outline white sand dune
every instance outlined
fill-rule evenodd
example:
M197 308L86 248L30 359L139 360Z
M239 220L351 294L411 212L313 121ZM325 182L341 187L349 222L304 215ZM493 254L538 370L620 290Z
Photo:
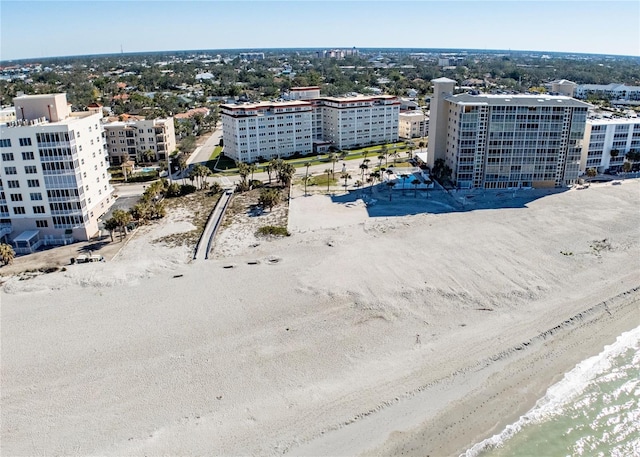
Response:
M234 255L189 264L189 250L148 244L157 235L149 231L131 240L115 261L73 268L25 281L7 280L1 295L2 351L2 455L432 455L455 455L510 423L531 407L550 385L583 358L597 353L622 332L640 325L639 293L640 279L640 182L627 181L621 186L604 185L545 196L518 208L478 210L440 214L420 213L430 203L423 197L387 202L382 193L375 207L385 215L394 204L409 210L404 217L371 217L364 203L331 203L327 196L293 196L290 208L291 237L256 244L252 234L239 238L222 233L223 251ZM453 198L439 204L456 206Z

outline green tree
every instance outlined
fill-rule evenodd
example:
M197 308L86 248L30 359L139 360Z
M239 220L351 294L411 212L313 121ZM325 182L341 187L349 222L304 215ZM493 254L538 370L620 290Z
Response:
M119 230L120 234L120 242L126 233L126 228L128 224L132 222L132 216L129 212L119 209L115 209L112 214L112 218L116 220L115 221Z
M118 225L117 221L113 218L112 218L105 220L104 225L105 229L109 232L112 243L114 241L113 236L113 232L118 229Z
M270 212L273 207L279 203L281 196L280 192L277 189L271 188L269 189L263 189L260 194L258 203L263 209L268 207Z
M384 156L385 160L385 166L389 165L388 164L388 161L389 149L387 144L386 143L382 145L380 149L380 155Z
M324 171L327 175L327 193L329 193L330 178L330 174L334 173L333 172L332 169L325 169Z
M4 243L0 243L0 261L3 265L7 265L13 262L15 256L15 252L11 245Z
M280 166L279 173L279 178L281 182L285 187L289 186L294 175L296 170L294 165L290 163L285 163Z
M593 177L597 176L597 170L594 168L590 168L586 170L586 175L589 177Z
M335 177L335 165L336 163L339 159L337 154L336 153L332 153L329 155L329 159L332 163L332 177L336 178Z

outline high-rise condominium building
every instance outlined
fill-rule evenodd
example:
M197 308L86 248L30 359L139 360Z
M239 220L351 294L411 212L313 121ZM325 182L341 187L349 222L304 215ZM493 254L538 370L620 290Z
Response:
M475 93L452 95L455 82L444 77L432 81L434 85L434 96L431 103L430 132L428 148L430 165L441 157L452 170L452 179L457 186L467 188L561 187L575 182L578 178L581 152L587 112L589 104L564 96L530 95L494 95Z
M128 160L136 160L141 161L143 152L151 150L154 154L155 161L165 161L170 153L176 150L176 144L174 124L172 116L164 119L125 121L119 121L104 124L110 163L114 165L118 165Z
M225 104L221 106L225 155L237 161L252 162L259 158L267 159L290 156L296 153L305 154L312 153L314 142L330 142L335 148L340 149L398 141L398 116L400 103L396 97L383 95L379 96L359 96L344 97L324 97L284 102L265 102L250 104ZM314 93L314 87L307 90L296 92Z
M109 182L107 152L101 122L102 114L89 112L71 113L64 93L46 95L28 95L14 98L16 120L0 125L0 234L14 241L18 252L29 252L42 244L64 244L77 240L87 240L98 233L98 220L113 203L113 189ZM21 244L21 240L27 240L28 244Z
M602 172L606 169L621 167L624 163L626 154L631 151L640 152L640 118L614 118L610 119L587 119L580 168L583 172L590 168L595 168L598 172Z
M312 104L307 101L292 101L288 102L266 102L250 104L222 104L221 109L225 155L235 160L248 163L257 161L259 157L268 160L279 157L286 157L296 153L307 154L312 152Z

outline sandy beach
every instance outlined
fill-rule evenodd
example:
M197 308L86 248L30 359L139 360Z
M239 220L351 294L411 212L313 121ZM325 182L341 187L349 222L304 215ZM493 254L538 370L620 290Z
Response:
M628 180L617 186L606 184L562 192L517 191L513 193L433 194L394 191L391 203L386 190L366 198L369 206L357 195L304 195L295 188L288 211L290 238L258 239L251 230L235 230L232 223L221 231L214 259L193 262L187 246L169 248L152 240L193 228L183 215L139 230L111 262L68 266L65 270L24 280L14 276L3 283L1 294L1 454L9 456L58 455L388 455L457 456L473 444L499 431L532 407L550 385L581 360L597 353L624 331L640 326L640 180Z

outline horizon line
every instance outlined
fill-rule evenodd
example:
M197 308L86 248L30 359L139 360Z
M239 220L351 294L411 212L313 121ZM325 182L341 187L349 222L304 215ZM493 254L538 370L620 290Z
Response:
M509 53L537 53L561 55L578 55L593 56L614 57L635 58L640 59L640 55L632 55L608 53L594 53L571 51L550 51L526 49L453 48L443 47L423 48L425 47L367 47L345 46L312 46L308 47L280 47L258 48L245 47L241 48L221 48L199 49L181 49L157 51L143 51L121 52L90 54L82 54L51 56L30 57L26 58L4 59L0 59L0 67L9 62L23 62L39 60L73 58L102 57L121 55L121 56L145 54L180 53L196 52L219 51L249 51L253 52L283 50L293 51L298 50L352 49L363 50L416 50L449 51L472 51L488 53L504 52Z

